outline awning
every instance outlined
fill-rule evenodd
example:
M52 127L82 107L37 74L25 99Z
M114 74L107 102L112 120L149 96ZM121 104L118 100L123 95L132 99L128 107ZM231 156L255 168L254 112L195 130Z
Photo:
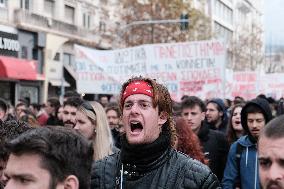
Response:
M61 86L62 85L62 81L59 79L49 79L49 83L50 82L52 86ZM63 86L66 87L70 87L70 84L64 80L63 82Z
M35 80L39 79L39 75L40 76L37 72L36 62L34 61L20 59L12 57L10 57L0 56L0 78L18 79L23 80Z

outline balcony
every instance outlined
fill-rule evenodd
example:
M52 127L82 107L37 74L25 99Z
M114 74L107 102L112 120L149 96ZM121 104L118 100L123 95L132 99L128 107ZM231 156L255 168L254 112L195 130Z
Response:
M92 36L92 32L72 24L67 23L51 18L46 17L41 15L39 15L26 11L20 9L16 9L18 10L15 10L15 22L19 27L28 28L32 30L44 30L46 31L59 33L63 35L68 35L86 38Z
M238 9L242 12L246 14L250 12L251 12L251 6L252 6L250 1L246 0L241 0L243 1L239 1L237 4Z

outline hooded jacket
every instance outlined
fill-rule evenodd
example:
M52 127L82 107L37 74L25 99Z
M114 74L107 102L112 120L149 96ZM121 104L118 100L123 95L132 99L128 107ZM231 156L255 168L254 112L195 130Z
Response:
M244 129L248 136L251 141L251 142L256 143L257 141L251 134L248 127L247 122L247 108L252 105L254 105L260 108L265 119L265 123L267 124L272 118L273 117L272 114L268 101L262 98L257 98L248 102L243 108L241 112L241 121L243 129Z
M257 139L252 136L248 127L247 122L247 113L246 111L249 106L254 105L260 108L265 118L265 122L268 123L272 119L272 115L271 110L268 103L265 99L257 98L248 102L243 108L241 114L241 121L243 129L249 134L243 136L236 141L232 144L229 152L222 182L222 189L235 189L236 180L240 180L241 186L242 189L260 189L260 185L258 173L258 167L257 150L256 145ZM241 151L240 157L237 157L237 150L239 144Z

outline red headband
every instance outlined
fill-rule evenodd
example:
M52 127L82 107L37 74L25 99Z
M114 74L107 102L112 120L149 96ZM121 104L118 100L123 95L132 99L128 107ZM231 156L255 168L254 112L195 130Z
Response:
M134 81L130 83L129 83L125 89L123 94L122 97L122 102L129 96L135 94L143 94L148 96L153 97L153 93L152 86L148 83L144 81Z

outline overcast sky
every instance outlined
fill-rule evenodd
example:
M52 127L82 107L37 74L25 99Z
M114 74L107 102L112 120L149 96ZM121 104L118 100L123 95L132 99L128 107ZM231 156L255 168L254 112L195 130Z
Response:
M281 43L284 47L284 0L264 0L264 21L265 35L266 45L270 44L275 45L281 45Z

